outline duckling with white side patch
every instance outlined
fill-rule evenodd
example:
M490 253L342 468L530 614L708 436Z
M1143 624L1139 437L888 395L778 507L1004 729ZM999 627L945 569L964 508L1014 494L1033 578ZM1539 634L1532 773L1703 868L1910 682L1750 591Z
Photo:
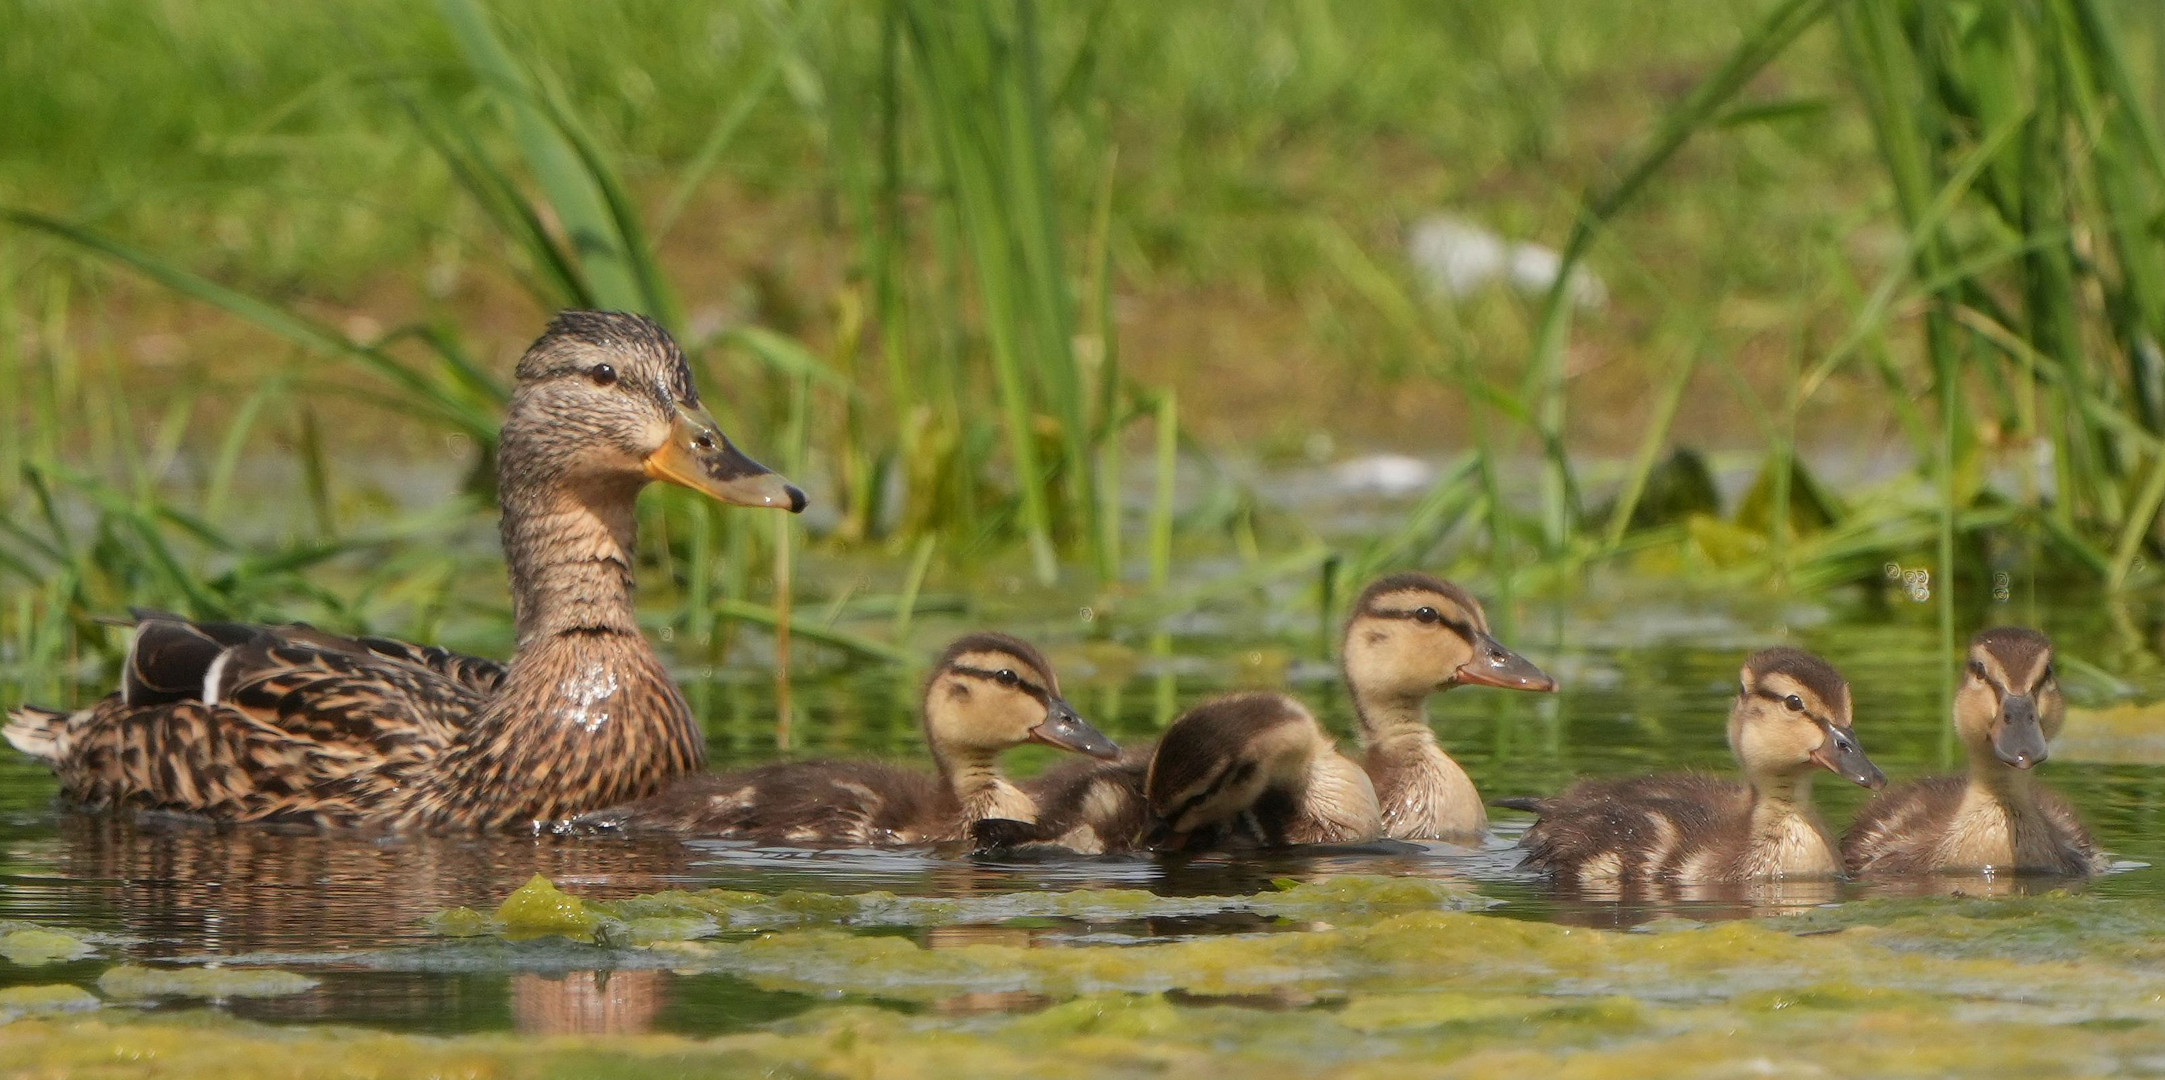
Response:
M2108 862L2068 802L2036 781L2032 768L2048 756L2048 744L2064 723L2065 704L2056 679L2051 642L2044 634L2027 628L2007 627L1983 630L1971 641L1964 680L1954 699L1953 724L1970 758L1967 776L1929 777L1890 790L1869 803L1842 841L1843 862L1852 874L1896 875L1941 872L2005 872L2084 876L2101 872Z
M982 633L962 638L948 648L927 680L921 713L926 741L937 766L937 774L881 762L824 761L771 764L737 772L688 778L658 796L580 817L574 824L583 828L673 832L690 836L738 838L780 846L903 846L942 842L967 836L974 822L988 818L1036 820L1035 800L997 771L998 754L1027 742L1038 742L1104 759L1117 758L1118 748L1076 714L1061 696L1051 665L1030 645L1004 634Z
M1744 663L1727 735L1746 783L1692 774L1581 782L1552 798L1501 800L1496 804L1540 815L1522 842L1527 851L1523 865L1545 871L1564 884L1612 883L1623 885L1834 877L1842 871L1833 840L1810 801L1811 777L1822 768L1870 789L1884 785L1884 776L1868 758L1853 732L1850 688L1837 671L1819 657L1791 647L1757 652Z

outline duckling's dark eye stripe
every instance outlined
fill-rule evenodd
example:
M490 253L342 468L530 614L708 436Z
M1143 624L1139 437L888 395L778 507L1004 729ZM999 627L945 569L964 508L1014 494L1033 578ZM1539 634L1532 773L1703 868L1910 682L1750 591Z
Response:
M1479 633L1469 622L1456 620L1446 616L1438 609L1438 623L1471 640ZM1418 618L1417 610L1387 609L1372 609L1367 613L1372 617L1393 619L1414 620Z
M1762 688L1755 688L1750 691L1750 695L1786 706L1787 698L1793 695L1778 693ZM1818 714L1807 707L1801 714L1814 721L1824 725L1832 724L1831 720Z
M1243 761L1238 766L1220 769L1203 788L1180 802L1175 808L1163 815L1168 822L1178 822L1193 810L1215 796L1227 783L1243 781L1254 772L1256 767L1253 761Z
M1047 690L1024 678L1017 671L1017 681L1014 685L1040 702L1049 705L1052 697ZM998 673L992 670L957 664L950 668L955 672L990 681L998 682Z

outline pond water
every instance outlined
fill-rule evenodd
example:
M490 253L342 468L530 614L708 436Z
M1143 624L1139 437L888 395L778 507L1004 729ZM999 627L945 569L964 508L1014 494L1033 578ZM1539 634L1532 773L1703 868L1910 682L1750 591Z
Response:
M2120 866L2096 882L1954 879L1897 886L1832 882L1615 899L1564 894L1515 869L1524 816L1503 811L1485 847L1395 844L1228 859L1118 858L989 862L946 851L816 853L625 838L358 837L103 820L57 809L50 776L13 756L0 761L0 1018L28 1013L0 1034L0 1066L72 1061L70 1047L133 1041L213 1070L276 1028L332 1023L396 1035L666 1034L723 1041L625 1045L624 1054L666 1053L683 1065L850 1072L838 1031L894 1049L886 1070L1077 1072L1172 1068L1179 1054L1263 1053L1278 1066L1493 1060L1502 1076L1526 1040L1600 1053L1614 1075L1649 1074L1705 1050L1709 1069L1756 1053L1788 1068L1815 1053L1782 994L1844 1029L1904 1017L1872 1037L1924 1075L2001 1071L2144 1072L2165 1052L2165 833L2165 765L2140 720L2104 726L2083 710L2040 775L2074 801ZM1729 766L1722 726L1739 662L1750 649L1787 640L1825 653L1853 682L1860 740L1896 782L1952 765L1941 680L1951 670L1930 606L1861 596L1824 604L1693 600L1600 589L1567 605L1518 605L1500 636L1562 680L1553 697L1464 688L1432 703L1442 740L1490 797L1553 791L1578 776ZM1232 619L1199 619L1166 660L1138 647L1042 629L1071 701L1116 738L1148 739L1169 710L1241 685L1288 686L1344 733L1351 713L1325 654L1274 624L1245 635ZM489 912L537 873L587 901L700 889L949 898L947 906L898 900L777 922L759 897L731 897L625 936L443 937L433 914L462 906ZM2154 604L2144 599L1975 610L1965 619L2038 622L2056 635L2071 699L2088 710L2165 697ZM915 755L914 676L845 665L794 687L805 754ZM772 688L755 672L729 671L691 691L708 718L717 767L773 758ZM262 996L137 993L110 973L120 966L292 971L313 984ZM383 1044L371 1052L430 1069L445 1046L509 1063L533 1047L517 1039ZM102 1009L44 1015L5 996L65 983L95 991ZM84 948L10 959L5 935L14 923L66 931ZM1826 776L1816 787L1821 808L1838 832L1866 794ZM2039 1059L1963 1033L1985 1018ZM1311 901L1293 883L1341 882L1349 896ZM1417 882L1429 892L1368 899L1384 878ZM1013 772L1042 768L1050 753L1017 752ZM2063 1038L2105 1057L2048 1053ZM1046 909L1045 893L1079 891L1068 908ZM1915 1056L1934 1037L1956 1057ZM947 1068L952 1053L992 1055Z

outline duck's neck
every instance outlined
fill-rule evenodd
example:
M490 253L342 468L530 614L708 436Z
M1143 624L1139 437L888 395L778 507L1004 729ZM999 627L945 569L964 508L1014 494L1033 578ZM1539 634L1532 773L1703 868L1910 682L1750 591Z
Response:
M941 774L960 809L960 832L977 821L998 818L1034 823L1038 817L1035 801L999 773L995 752L973 748L963 749L950 748L934 753Z
M1441 753L1427 715L1427 694L1384 693L1355 687L1354 702L1359 722L1361 744L1373 752L1392 754L1422 754L1429 751Z
M1835 874L1839 869L1831 836L1817 814L1811 795L1813 772L1756 775L1748 778L1752 793L1749 861L1753 864L1753 876L1819 876Z
M637 481L615 481L583 486L560 483L505 487L502 499L504 547L511 572L518 646L502 685L459 733L458 742L439 759L432 783L415 785L415 816L431 824L499 828L555 820L656 793L669 781L703 766L703 737L681 695L636 626L631 566Z
M2034 773L2030 770L2018 769L2000 763L1987 748L1983 753L1973 753L1970 760L1968 784L1973 792L1990 797L1995 801L2014 809L2027 808L2036 802Z
M628 480L585 484L507 487L502 496L502 540L510 573L519 650L566 633L639 635L633 605L632 553L635 533L634 511L640 483Z
M1487 829L1485 810L1470 777L1440 746L1426 713L1427 694L1385 693L1355 687L1354 701L1360 724L1360 740L1367 750L1367 766L1379 804L1384 835L1391 838L1465 840L1477 837Z

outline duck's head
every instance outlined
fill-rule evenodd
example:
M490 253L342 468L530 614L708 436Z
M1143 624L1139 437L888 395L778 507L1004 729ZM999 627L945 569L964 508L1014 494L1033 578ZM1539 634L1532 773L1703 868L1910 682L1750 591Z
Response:
M1358 597L1347 625L1342 652L1348 681L1359 695L1399 699L1415 699L1459 685L1471 684L1541 692L1556 690L1556 681L1524 658L1504 647L1492 636L1482 606L1460 587L1422 573L1399 573L1374 581Z
M1006 634L978 633L956 640L940 658L928 679L923 707L926 738L935 756L948 764L964 758L981 759L1025 743L1036 742L1105 759L1117 757L1119 747L1081 718L1061 696L1051 665L1030 645Z
M1297 702L1281 694L1258 692L1221 697L1186 712L1167 729L1152 756L1144 792L1163 835L1155 840L1158 845L1179 847L1183 838L1198 830L1229 824L1254 805L1266 790L1294 788L1305 782L1313 758L1332 748L1312 715Z
M2045 634L2023 627L1998 627L1979 632L1970 643L1965 676L1954 700L1954 723L1973 760L1982 760L1988 755L2009 767L2026 770L2047 759L2049 740L2056 737L2064 721L2065 705L2056 678L2052 646Z
M802 511L807 502L804 493L736 448L702 406L683 352L665 330L645 316L617 312L567 311L558 315L522 357L500 447L500 471L506 491L549 485L635 490L649 479L675 483L731 504Z
M1800 649L1781 647L1761 651L1748 658L1740 674L1740 689L1728 725L1729 743L1748 777L1793 776L1820 767L1867 788L1882 788L1886 777L1870 760L1853 732L1851 691L1845 679L1824 659Z

